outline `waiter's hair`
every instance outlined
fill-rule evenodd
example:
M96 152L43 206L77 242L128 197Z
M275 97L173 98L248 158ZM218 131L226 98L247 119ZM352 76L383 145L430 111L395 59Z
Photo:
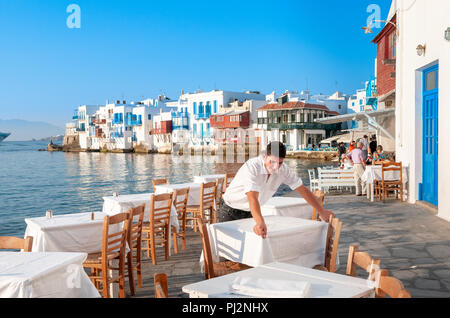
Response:
M278 141L273 141L267 145L266 151L266 155L268 156L272 155L278 158L285 158L286 156L286 148L284 144Z

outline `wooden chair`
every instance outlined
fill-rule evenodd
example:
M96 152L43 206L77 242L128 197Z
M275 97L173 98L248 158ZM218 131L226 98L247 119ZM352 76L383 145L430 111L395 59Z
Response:
M332 272L335 272L335 268L338 249L340 235L342 226L342 222L336 217L330 216L329 225L326 242L325 255L324 264L319 264L313 267L315 269Z
M225 176L224 189L224 193L228 187L233 179L235 177L236 173L226 173Z
M150 257L150 252L151 254L153 266L157 264L156 255L156 246L163 246L165 250L165 260L168 260L169 256L169 237L170 215L173 199L173 193L162 193L164 194L151 195L150 206L150 222L144 222L143 231L142 241L147 242L146 246L142 248L147 251L147 257Z
M324 204L324 192L320 190L316 189L313 194L318 199L321 204L322 208ZM313 208L312 216L312 220L321 221L319 214L316 210L317 209Z
M153 191L156 192L156 185L165 184L167 184L168 183L166 178L161 178L163 179L156 179L152 180L152 183Z
M180 230L178 232L175 226L172 226L174 249L175 253L178 253L178 249L177 238L180 237L182 241L182 249L185 250L186 246L186 212L189 193L189 188L185 188L183 189L179 189L174 191L173 198L174 196L173 203L177 211Z
M220 205L224 191L225 178L220 178L216 179L216 210L219 210L220 206Z
M214 205L216 198L216 182L211 182L201 184L200 195L200 205L188 205L186 211L192 215L185 218L188 220L192 220L194 224L194 231L197 232L197 222L195 221L198 217L204 219L208 217L210 223L216 223L217 219L215 206Z
M250 266L236 262L230 261L225 261L213 263L213 260L210 243L206 222L200 218L197 218L197 221L202 242L202 246L204 258L205 276L206 279L210 279L216 277L251 268Z
M401 281L396 278L388 276L388 271L384 269L378 272L377 277L377 287L375 292L377 298L385 298L387 294L390 298L411 298L410 292L404 288L404 286Z
M104 298L110 298L109 285L113 283L119 283L119 297L124 299L125 295L124 283L125 275L125 252L128 232L129 218L129 213L120 213L112 216L105 216L103 225L102 244L102 252L88 254L87 258L83 264L83 267L90 268L91 272L89 276L92 281ZM122 227L120 231L111 233L111 226L123 223ZM118 259L118 267L113 267L114 265L110 262ZM117 276L110 277L110 271L117 271Z
M32 250L33 237L31 236L27 236L24 240L23 238L4 236L0 236L0 250L3 249L11 249L16 250L14 249L22 250L25 252L31 252Z
M163 273L156 273L158 274L154 274L154 280L155 294L155 298L168 298L168 287L167 274Z
M395 191L397 200L400 191L400 200L403 201L403 180L402 173L403 171L401 162L396 163L398 162L383 161L381 165L382 171L381 170L382 180L375 180L374 184L374 188L375 192L379 197L379 199L384 201L388 197L389 191ZM396 180L385 180L385 172L392 171L398 171L400 177Z
M137 207L129 209L127 212L129 216L129 229L127 237L128 246L130 250L127 254L127 273L131 294L131 295L135 295L134 272L136 270L138 282L138 287L141 288L142 286L142 274L141 251L142 233L145 204L143 204ZM137 222L133 221L138 217Z
M366 252L362 252L358 251L358 245L352 245L349 247L349 251L347 265L346 274L355 278L356 274L357 265L362 268L369 273L369 280L375 280L375 274L379 269L380 263L380 259L374 259Z

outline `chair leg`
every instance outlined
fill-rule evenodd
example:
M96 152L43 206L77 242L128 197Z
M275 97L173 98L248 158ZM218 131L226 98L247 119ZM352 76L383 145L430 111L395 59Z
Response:
M131 295L135 295L136 291L135 290L134 278L133 263L133 252L131 249L130 251L127 255L127 260L128 274L128 278L130 290Z
M182 235L182 249L184 250L186 249L186 245L185 232L183 232Z
M178 254L178 250L177 237L177 232L175 228L172 228L173 242L174 246L174 250L175 254Z
M109 290L109 286L108 275L108 271L103 271L102 269L102 276L103 294L104 298L110 298Z
M170 239L169 232L170 228L169 226L171 225L166 225L164 232L164 238L165 256L165 260L168 260L169 258L169 247Z
M150 242L151 248L152 264L155 265L157 265L156 255L155 244L155 235L152 231L151 235L151 239Z
M146 246L147 258L150 258L151 245L150 232L146 232L146 242L147 242Z
M142 273L141 256L141 249L138 247L136 259L136 267L138 283L138 287L141 288L142 288Z

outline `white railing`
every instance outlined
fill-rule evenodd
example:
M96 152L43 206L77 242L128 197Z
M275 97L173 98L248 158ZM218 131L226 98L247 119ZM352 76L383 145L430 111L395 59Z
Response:
M344 187L354 187L355 185L354 177L353 173L353 169L326 169L318 168L318 188L325 192L329 192L329 190L334 188L340 191Z

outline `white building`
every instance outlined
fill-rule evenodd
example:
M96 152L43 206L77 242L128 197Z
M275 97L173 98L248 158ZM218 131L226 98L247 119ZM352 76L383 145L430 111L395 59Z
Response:
M448 162L450 155L450 126L447 122L450 117L450 19L450 0L399 0L393 1L388 20L396 14L397 18L397 34L398 38L396 48L397 59L396 70L396 161L401 161L403 165L408 167L408 202L413 203L420 199L438 207L438 216L450 222L450 166Z

